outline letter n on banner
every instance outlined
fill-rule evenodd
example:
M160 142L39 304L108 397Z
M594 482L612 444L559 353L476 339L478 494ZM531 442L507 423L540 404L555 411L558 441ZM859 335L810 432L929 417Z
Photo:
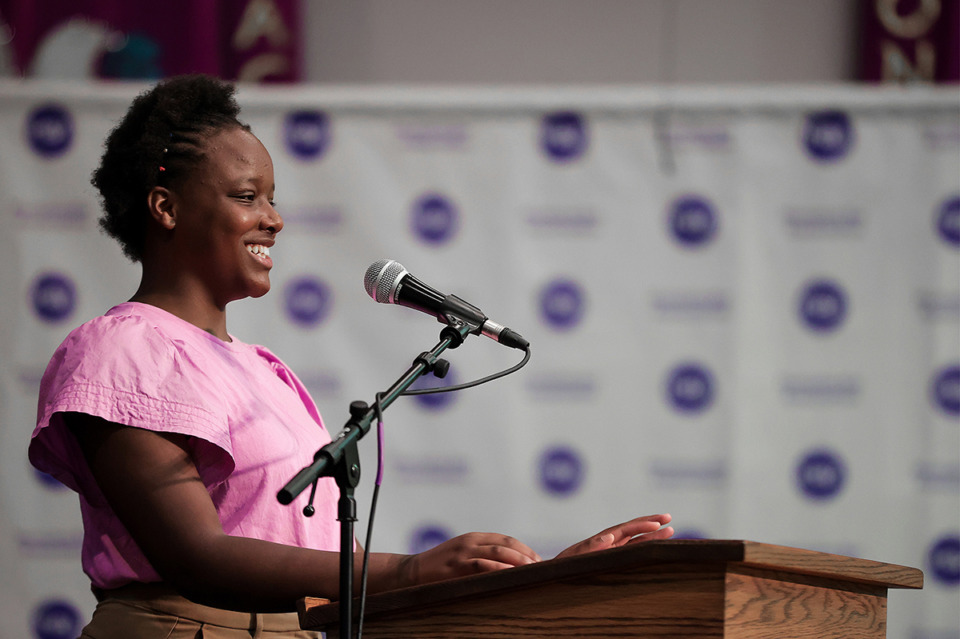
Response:
M862 29L861 76L863 80L885 82L904 82L953 83L960 79L960 4L955 0L862 0Z

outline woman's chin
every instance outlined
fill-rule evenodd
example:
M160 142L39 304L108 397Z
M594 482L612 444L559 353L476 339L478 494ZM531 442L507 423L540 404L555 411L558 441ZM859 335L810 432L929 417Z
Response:
M267 294L271 289L271 284L269 278L259 278L254 281L248 281L241 291L242 294L235 299L254 298L260 298Z
M257 289L250 293L247 297L254 298L258 298L262 297L267 294L270 290L270 285L268 284L267 286Z

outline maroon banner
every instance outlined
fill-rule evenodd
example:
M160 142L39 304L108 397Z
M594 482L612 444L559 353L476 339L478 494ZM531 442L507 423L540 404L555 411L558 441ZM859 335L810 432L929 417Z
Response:
M881 82L922 82L955 83L960 81L960 0L863 0L862 15L861 80Z
M258 82L296 82L302 78L302 49L300 0L165 0L153 2L132 2L128 0L0 0L0 18L12 36L8 45L15 69L24 77L154 79L186 73L207 73L231 80Z

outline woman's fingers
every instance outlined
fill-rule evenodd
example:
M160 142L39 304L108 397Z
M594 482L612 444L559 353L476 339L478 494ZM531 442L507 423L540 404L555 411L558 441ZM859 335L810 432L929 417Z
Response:
M541 562L540 556L526 545L510 536L493 533L468 533L449 540L431 549L410 557L412 583L425 583ZM666 539L674 534L673 528L666 525L673 519L668 513L636 518L609 528L561 552L557 557L564 557L616 547L635 542Z
M479 565L495 569L502 567L508 567L524 565L540 561L540 557L531 549L524 544L510 537L496 535L491 538L477 539L475 544L467 548L464 554L465 560L479 562Z
M602 532L598 537L602 537L613 534L611 545L621 545L626 542L639 535L646 536L660 530L673 519L669 514L660 514L650 516L640 517L607 529Z
M648 541L668 539L673 536L674 532L675 532L673 528L669 526L665 526L655 531L638 536L627 540L623 545Z
M468 533L454 538L417 555L413 559L416 565L415 578L416 583L425 583L534 563L542 560L537 553L521 542L509 536L493 533Z
M659 514L636 518L606 529L600 533L568 548L559 554L558 558L602 550L613 547L618 547L629 543L662 539L666 539L674 534L672 527L666 526L673 518L668 514Z

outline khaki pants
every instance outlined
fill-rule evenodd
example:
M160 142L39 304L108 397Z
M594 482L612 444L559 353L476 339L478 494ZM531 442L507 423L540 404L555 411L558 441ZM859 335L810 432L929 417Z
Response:
M300 630L297 613L249 613L225 610L194 603L182 597L163 585L137 584L97 594L99 602L90 623L83 629L80 639L317 639L321 637L320 632Z

